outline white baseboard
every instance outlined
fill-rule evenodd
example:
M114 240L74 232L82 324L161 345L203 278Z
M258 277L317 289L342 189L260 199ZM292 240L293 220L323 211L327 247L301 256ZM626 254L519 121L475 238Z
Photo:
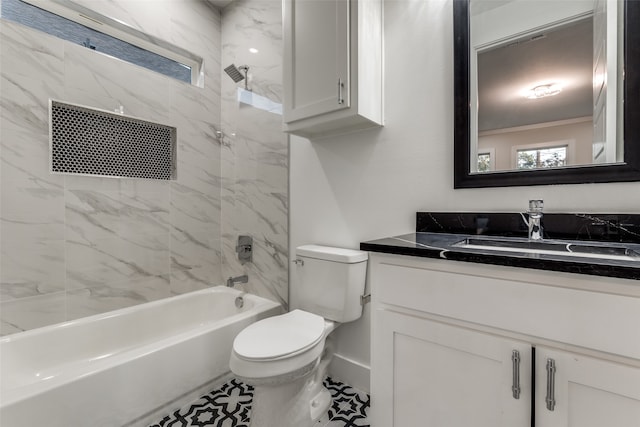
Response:
M335 353L329 367L329 375L333 378L341 381L361 391L368 393L370 393L370 367L361 363Z

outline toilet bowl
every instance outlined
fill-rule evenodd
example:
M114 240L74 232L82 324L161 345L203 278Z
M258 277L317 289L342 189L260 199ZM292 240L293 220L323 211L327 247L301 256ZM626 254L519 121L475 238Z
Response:
M230 369L239 378L254 388L250 427L312 427L328 410L331 403L330 392L322 385L333 354L330 335L341 323L355 320L361 316L362 310L360 298L364 291L368 253L361 251L313 245L307 245L296 248L296 286L290 289L292 311L259 321L242 330L235 339L230 360Z
M331 403L331 396L322 383L333 353L332 346L326 345L329 333L337 327L336 323L299 309L285 314L269 318L253 324L244 330L235 341L230 363L231 370L238 378L254 387L254 402L252 406L251 427L291 426L302 427L311 426L326 413Z

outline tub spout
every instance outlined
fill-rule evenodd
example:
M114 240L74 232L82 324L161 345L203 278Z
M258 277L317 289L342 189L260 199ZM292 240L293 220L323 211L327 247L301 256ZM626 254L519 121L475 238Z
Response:
M248 281L248 275L241 275L243 276L231 277L228 278L226 283L227 287L234 287L235 283L247 283Z

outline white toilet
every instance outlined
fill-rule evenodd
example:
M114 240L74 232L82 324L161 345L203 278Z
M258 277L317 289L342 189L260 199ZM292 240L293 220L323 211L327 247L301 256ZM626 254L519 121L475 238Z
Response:
M235 339L230 360L231 371L242 380L255 387L251 415L251 427L312 427L327 411L331 402L331 396L322 383L333 352L331 346L327 341L328 335L341 323L357 320L362 314L361 297L364 293L368 252L314 245L307 245L296 248L296 284L290 288L290 312L256 322L239 333Z

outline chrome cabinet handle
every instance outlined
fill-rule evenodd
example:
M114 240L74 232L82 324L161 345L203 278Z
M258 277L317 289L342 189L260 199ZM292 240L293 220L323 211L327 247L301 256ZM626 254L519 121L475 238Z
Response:
M343 92L344 84L341 78L339 78L338 81L338 104L340 105L344 104Z
M547 409L550 411L554 411L555 405L556 404L555 397L555 375L556 369L555 360L549 358L546 363L547 379L547 389L546 396L545 400Z
M512 395L514 399L519 399L521 390L520 385L520 364L521 358L518 350L513 350L511 360L512 358Z

